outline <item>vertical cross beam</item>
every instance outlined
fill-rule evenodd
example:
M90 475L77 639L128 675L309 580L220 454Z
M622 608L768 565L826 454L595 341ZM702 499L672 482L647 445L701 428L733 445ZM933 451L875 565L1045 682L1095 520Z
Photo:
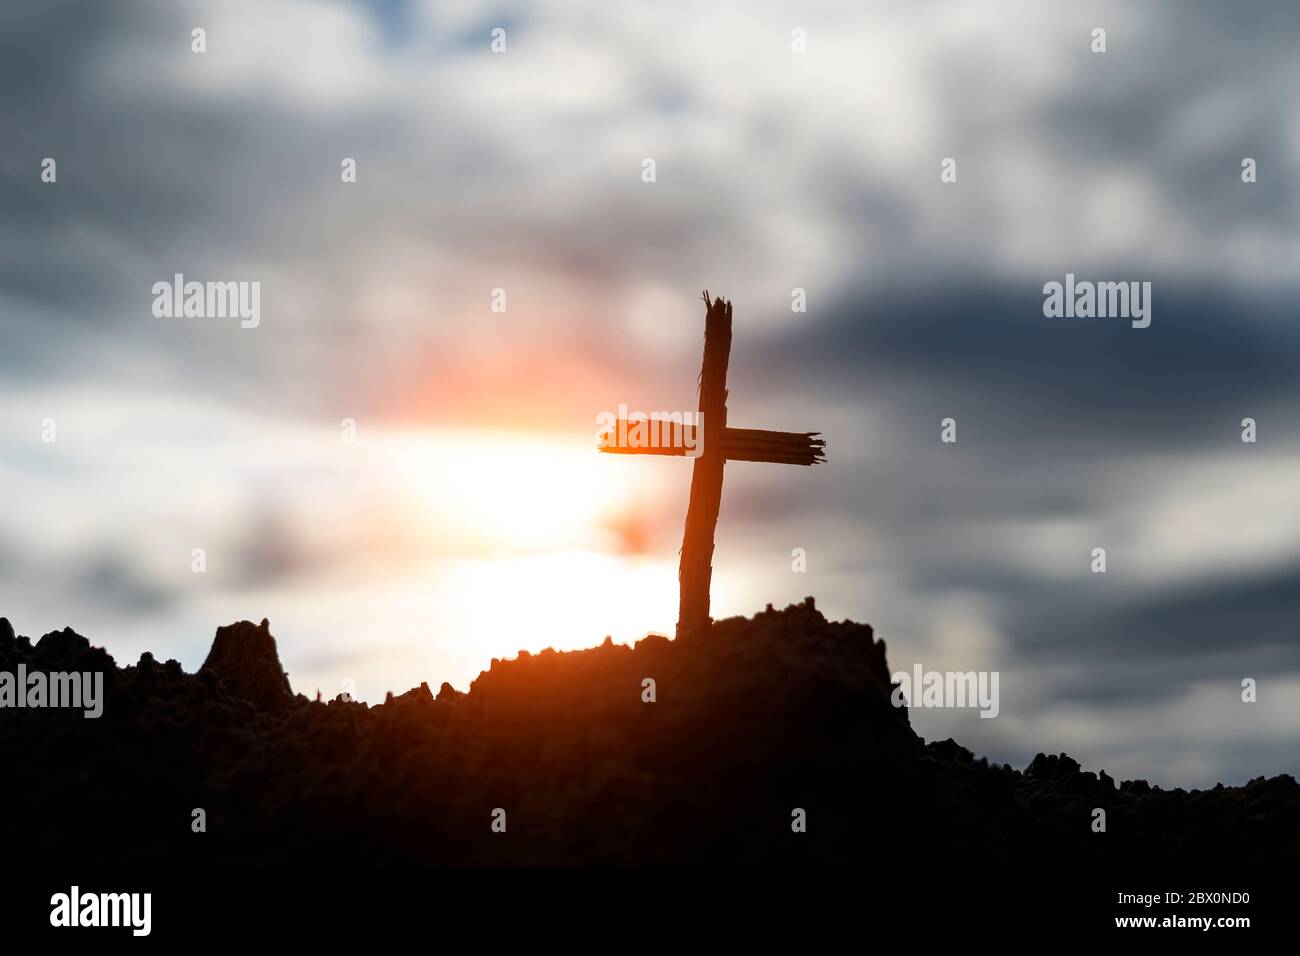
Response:
M679 637L708 625L710 621L710 584L715 532L720 505L725 458L722 445L727 422L726 381L732 332L732 306L721 298L710 301L706 290L703 297L707 307L702 368L699 383L699 409L702 414L703 451L694 461L690 494L679 567L680 605L677 633Z

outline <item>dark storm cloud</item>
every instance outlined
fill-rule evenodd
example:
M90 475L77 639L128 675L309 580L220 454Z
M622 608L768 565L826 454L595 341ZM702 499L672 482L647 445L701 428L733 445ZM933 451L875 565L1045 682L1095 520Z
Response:
M322 231L288 210L311 208L313 195L337 180L341 143L379 143L394 134L392 115L323 114L289 109L281 99L250 92L173 88L170 61L188 53L189 32L198 15L198 5L142 3L110 8L98 3L35 4L6 5L0 47L0 123L10 147L0 152L0 184L7 214L0 228L0 280L7 320L0 326L0 369L16 377L52 379L111 373L127 357L142 358L159 384L179 379L234 397L275 391L271 372L303 361L303 337L281 333L279 342L253 345L212 324L166 328L151 316L152 284L180 272L199 281L247 276L264 283L267 308L282 308L288 295L276 281L284 270L320 251ZM48 155L58 162L57 184L40 182L41 160ZM331 330L333 316L314 316L318 333ZM317 273L321 286L333 280L330 268ZM302 402L302 390L276 397Z
M156 612L166 609L181 598L181 593L139 569L130 557L117 551L105 550L93 555L79 565L74 576L74 583L79 597L89 605L107 613L127 615Z
M688 262L716 259L717 237L747 231L757 221L745 181L719 173L704 157L682 156L650 206L637 199L639 185L610 176L606 157L556 151L552 169L592 168L580 206L545 202L545 186L463 111L447 110L435 120L447 135L434 137L392 100L357 111L338 104L310 112L252 92L197 94L146 82L154 58L188 38L187 6L135 4L110 13L101 4L15 4L0 44L0 85L17 148L0 159L12 221L0 233L4 289L10 298L42 308L44 319L6 330L4 356L23 374L92 362L108 334L184 368L212 388L265 380L301 348L292 339L255 351L204 333L163 338L144 320L148 284L177 270L219 269L236 249L276 266L337 258L337 232L302 214L324 204L361 246L384 233L403 230L505 262L526 262L601 284L636 271L670 279ZM1022 111L1001 102L1000 127L1038 131L1040 142L1058 141L1082 169L1099 162L1127 163L1148 172L1146 187L1187 199L1233 194L1226 185L1207 190L1202 156L1218 142L1152 135L1152 124L1176 122L1182 106L1225 83L1228 65L1256 64L1253 73L1232 73L1233 81L1260 94L1231 118L1246 140L1279 155L1285 141L1266 85L1285 73L1284 30L1261 39L1208 7L1190 18L1180 9L1140 35L1144 53L1205 47L1219 71L1198 69L1195 57L1170 55L1145 68L1160 95L1159 110L1107 77L1141 72L1133 36L1114 36L1115 55L1093 83L1072 85ZM928 199L828 142L804 175L813 207L848 226L886 234L918 274L937 252L921 227L937 213ZM336 158L360 142L367 147L364 206L346 212L332 183ZM458 235L440 225L442 201L494 189L509 217L458 221ZM1289 213L1274 190L1284 177L1268 174L1245 197L1256 223L1261 215L1284 222ZM999 128L956 109L948 127L974 150L998 139ZM756 137L755 147L781 130L787 114L769 105L766 114L737 118L737 134ZM976 42L939 68L955 83L988 69ZM104 66L140 56L134 89L104 84ZM364 315L324 315L318 325L343 346ZM58 189L43 188L33 175L40 156L58 155L62 174ZM373 8L384 30L410 18L408 5L382 3ZM679 77L674 112L689 112L695 101ZM208 357L214 348L236 366L213 375ZM1035 347L1027 340L1000 343L1008 359ZM319 403L300 389L276 400ZM334 282L339 269L324 266L319 281ZM571 126L565 135L588 134L600 126ZM374 389L349 377L360 396ZM644 67L655 78L672 75L657 67ZM783 176L776 164L763 177ZM1231 168L1224 182L1239 186ZM328 348L311 359L331 360Z
M1249 293L1172 276L1152 279L1153 320L1150 329L1133 329L1127 320L1115 318L1048 318L1043 315L1042 283L1065 277L1047 274L1021 283L939 280L933 287L861 292L846 297L823 322L766 345L771 354L759 359L770 369L778 360L790 369L818 369L807 393L812 400L847 387L868 407L897 417L903 430L928 445L941 417L955 416L976 449L1032 445L1057 452L1104 445L1108 453L1220 444L1225 437L1237 438L1242 418L1300 400L1300 328L1289 318L1294 306L1279 295ZM1298 440L1300 434L1274 422L1274 437Z
M1224 577L1211 582L1181 582L1134 596L1109 597L1101 587L1094 587L1085 602L1073 597L1080 589L1045 589L1037 605L1020 606L1020 619L1012 629L1023 651L1035 657L1058 660L1077 659L1081 648L1100 647L1117 669L1151 657L1161 661L1230 654L1238 666L1249 660L1273 670L1300 671L1300 641L1296 641L1296 622L1300 620L1300 568L1294 566L1248 576ZM1076 613L1088 608L1088 614L1061 612L1074 604Z
M1160 496L1160 486L1131 487L1135 465L1150 455L1174 456L1168 475L1179 475L1178 455L1250 453L1240 441L1241 419L1254 416L1269 447L1294 447L1300 440L1291 410L1300 404L1300 329L1289 319L1290 305L1279 297L1183 284L1173 279L1153 284L1154 318L1150 329L1134 329L1123 319L1045 319L1039 283L935 283L940 287L861 292L847 298L823 321L757 345L739 345L733 365L747 381L776 382L798 409L783 427L822 427L837 468L820 495L785 503L785 508L857 518L892 532L909 550L918 588L928 581L952 581L960 560L946 546L963 528L1016 519L1072 519L1112 513L1117 505ZM758 516L773 509L775 489L757 482L728 502L729 514ZM987 564L969 567L961 580L1009 590ZM939 443L940 421L948 416L957 420L958 444ZM819 409L838 409L832 429Z

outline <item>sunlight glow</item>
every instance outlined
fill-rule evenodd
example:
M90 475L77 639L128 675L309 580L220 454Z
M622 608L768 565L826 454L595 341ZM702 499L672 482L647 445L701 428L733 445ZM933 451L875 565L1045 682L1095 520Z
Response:
M404 442L400 454L406 461L410 491L435 521L437 533L514 552L553 549L579 543L591 543L602 523L631 501L625 475L616 475L595 452L594 427L592 437L562 439L506 433L440 433L416 444Z
M427 622L421 642L435 672L466 682L497 657L513 657L519 650L574 649L598 645L608 634L620 643L636 641L650 632L671 634L676 623L677 559L676 545L647 538L642 526L658 527L664 519L663 470L635 468L596 453L594 424L590 434L560 435L521 432L448 430L393 431L367 436L364 459L357 462L377 488L398 527L388 531L410 548L385 560L376 555L346 587L356 595L385 594L385 607L368 610L370 624L391 635L402 619Z
M535 652L548 647L567 651L597 645L608 635L621 643L633 642L651 631L671 635L676 616L677 579L675 562L632 559L581 551L567 551L491 561L463 562L437 587L443 612L449 616L460 641L470 641L485 668L490 657L513 657L520 648Z

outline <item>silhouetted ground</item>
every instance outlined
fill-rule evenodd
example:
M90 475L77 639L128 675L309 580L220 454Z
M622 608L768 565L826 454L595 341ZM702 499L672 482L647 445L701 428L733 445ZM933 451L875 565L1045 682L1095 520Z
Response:
M651 636L635 644L497 660L462 694L444 683L436 698L424 684L379 706L293 696L267 626L244 622L220 629L208 660L196 676L147 655L119 671L110 656L67 628L33 645L0 619L0 669L105 670L107 701L102 719L54 710L0 710L0 804L7 850L104 862L156 862L719 863L946 861L948 865L1145 864L1292 864L1300 851L1300 789L1289 775L1208 791L1168 791L1085 772L1070 757L1038 755L1024 771L989 765L950 740L927 745L911 731L906 710L892 707L884 646L866 625L826 622L810 601L802 605L719 622L707 632L679 642ZM1107 833L1090 831L1094 807L1107 809ZM191 833L191 810L206 810L207 833ZM807 811L807 833L791 832L792 809ZM506 810L506 834L490 829L495 807ZM641 701L646 676L656 681L656 702Z

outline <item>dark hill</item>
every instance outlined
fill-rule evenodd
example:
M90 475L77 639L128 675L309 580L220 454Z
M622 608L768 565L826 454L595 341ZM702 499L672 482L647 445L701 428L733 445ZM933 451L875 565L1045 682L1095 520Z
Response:
M910 728L906 710L892 707L884 644L863 624L827 622L809 602L722 622L682 642L651 635L637 644L496 660L463 694L444 684L435 698L426 684L374 707L339 699L325 704L291 693L266 622L221 628L204 667L195 676L146 655L126 669L67 628L33 644L0 619L0 669L105 670L107 701L100 720L57 710L0 710L1 805L8 849L110 862L150 862L723 863L913 861L938 852L945 860L1030 867L1070 860L1081 864L1292 863L1300 850L1300 789L1289 775L1208 791L1166 791L1083 771L1070 757L1038 755L1024 771L990 765L951 741L926 744ZM1090 832L1094 807L1108 810L1107 833ZM791 833L793 808L807 811L807 833ZM206 810L207 833L191 833L192 809ZM642 680L655 679L657 701L642 702ZM506 810L506 833L490 829L495 808Z

